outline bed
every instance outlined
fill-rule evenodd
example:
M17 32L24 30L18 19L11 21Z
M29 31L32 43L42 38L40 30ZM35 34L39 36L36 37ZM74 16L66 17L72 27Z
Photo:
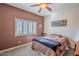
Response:
M32 42L32 49L33 49L40 52L42 55L51 56L60 56L64 54L68 47L68 42L66 37L60 35L52 34L53 35L42 37L38 37L33 39Z

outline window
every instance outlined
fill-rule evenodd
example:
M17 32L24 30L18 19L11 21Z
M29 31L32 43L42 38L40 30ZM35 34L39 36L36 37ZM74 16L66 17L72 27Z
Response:
M29 34L33 33L33 27L32 29L33 25L32 27L33 23L32 25L33 22L31 21L27 22L30 23L28 25L29 31L28 29Z
M28 34L28 29L29 31L28 26L28 21L22 21L23 23L23 27L21 28L23 28L22 32L23 30L23 34L21 35L24 35Z
M17 18L16 23L16 35L22 35L22 20L18 20Z
M37 32L37 23L34 21L25 20L25 19L16 18L16 22L15 20L16 26L15 25L16 29L15 27L16 32L15 35L18 36L29 35L38 33Z
M32 25L33 29L32 30L33 34L36 34L36 30L37 26L36 22L33 22Z

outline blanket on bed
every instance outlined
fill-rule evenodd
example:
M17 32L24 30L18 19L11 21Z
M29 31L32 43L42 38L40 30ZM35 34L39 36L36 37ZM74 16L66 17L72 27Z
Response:
M58 42L54 40L53 40L50 38L39 37L39 38L34 39L32 40L40 43L54 50L55 52L56 50L59 46L60 46L62 45Z

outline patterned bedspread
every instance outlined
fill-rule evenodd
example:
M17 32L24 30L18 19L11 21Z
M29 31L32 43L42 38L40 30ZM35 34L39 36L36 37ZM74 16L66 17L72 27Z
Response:
M63 38L57 39L58 38L54 39L50 37L41 37L33 39L32 46L32 48L39 51L45 55L50 56L56 56L57 55L58 56L62 54L64 51L65 53L66 48L68 45L66 39L67 38Z
M40 43L54 50L55 52L57 48L58 47L62 45L58 42L54 40L56 39L51 40L53 39L46 38L44 37L40 37L36 39L34 39L32 40Z

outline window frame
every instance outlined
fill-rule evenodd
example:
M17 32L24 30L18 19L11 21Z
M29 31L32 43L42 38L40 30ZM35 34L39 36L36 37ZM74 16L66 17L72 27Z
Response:
M21 36L32 35L36 35L37 34L37 26L37 22L32 20L19 18L15 18L15 36ZM28 29L29 30L27 27L27 34L23 34L23 29L24 31L23 26L23 22L24 22L27 21L27 25L29 28L29 23L32 22L32 31L29 35ZM22 27L21 27L22 29L22 33L21 34L17 34L17 26L16 28L17 24L16 24L18 19L19 22L20 21L22 21ZM36 33L34 33L33 34L34 26L33 28L33 23L35 23L36 24L35 28L36 26L36 30L35 31Z

